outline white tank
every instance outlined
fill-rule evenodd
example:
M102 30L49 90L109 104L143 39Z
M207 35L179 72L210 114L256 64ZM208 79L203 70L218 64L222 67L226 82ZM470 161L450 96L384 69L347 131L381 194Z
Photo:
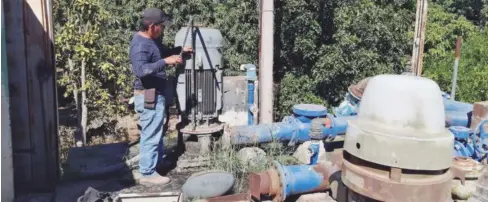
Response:
M405 75L380 75L372 78L365 90L358 113L358 118L349 122L345 138L344 149L349 153L364 160L387 166L417 170L440 170L450 167L452 160L452 151L455 137L445 127L445 118L443 101L440 88L435 82L427 78Z

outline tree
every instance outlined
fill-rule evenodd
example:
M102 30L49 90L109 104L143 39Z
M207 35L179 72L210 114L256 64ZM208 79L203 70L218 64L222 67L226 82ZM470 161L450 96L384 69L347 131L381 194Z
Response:
M123 92L128 90L129 79L127 58L123 56L126 51L120 46L121 42L117 38L118 33L111 29L107 29L114 23L114 19L106 8L108 3L94 0L71 0L67 1L55 1L56 39L56 66L63 69L63 73L58 82L61 86L66 86L67 90L65 96L73 95L78 113L79 133L85 145L86 143L86 134L89 127L89 119L92 123L97 118L104 119L123 109L123 105L120 105L118 101L119 95L124 95Z
M415 1L399 0L388 1L380 0L275 0L275 27L274 80L279 86L275 103L278 119L288 114L294 103L307 102L334 106L342 100L348 86L366 77L384 73L399 73L403 71L411 53L415 14ZM163 43L168 47L174 46L174 37L178 30L187 25L188 17L194 15L197 25L220 29L225 41L223 51L226 75L242 74L238 69L241 63L258 63L258 5L256 0L199 1L183 0L143 0L139 1L129 0L96 1L92 0L55 0L57 66L65 70L59 84L68 87L67 95L73 95L82 112L88 112L88 125L101 116L104 121L119 113L128 113L118 98L130 96L132 80L127 51L131 36L136 30L140 15L145 8L152 7L160 8L172 15L174 24L165 30ZM429 2L429 10L424 54L424 75L437 81L443 90L449 92L455 37L459 35L465 38L461 60L458 97L465 101L486 99L484 92L472 89L484 89L485 83L474 79L485 75L486 67L482 55L486 53L482 45L486 45L486 34L479 31L488 15L488 8L484 0L447 0L439 2Z
M459 16L463 16L464 17L480 28L482 28L486 25L486 21L488 18L488 1L484 0L442 0L437 2L442 7L444 11L455 14Z
M411 1L395 1L387 2L370 0L336 1L288 0L279 2L277 12L277 32L279 32L279 40L276 50L280 50L279 58L275 58L275 80L280 81L284 74L287 81L282 80L277 103L277 107L280 112L288 111L291 107L289 103L296 103L304 101L304 96L294 97L298 90L289 90L298 88L310 93L308 101L316 103L327 103L333 106L339 103L343 98L348 86L368 76L384 73L399 73L404 69L407 57L410 53L412 37L408 35L413 29L415 7ZM306 85L292 86L305 81L311 80ZM295 77L297 82L290 81Z
M427 51L425 55L424 76L435 80L440 86L443 91L450 93L454 61L454 55L455 43L457 36L462 36L464 42L462 46L461 58L459 66L456 98L461 101L470 102L480 101L488 99L488 81L485 79L488 73L488 65L486 55L488 55L488 33L478 31L476 25L462 16L446 12L441 6L433 4L429 10L429 21L427 25L427 31L425 49Z

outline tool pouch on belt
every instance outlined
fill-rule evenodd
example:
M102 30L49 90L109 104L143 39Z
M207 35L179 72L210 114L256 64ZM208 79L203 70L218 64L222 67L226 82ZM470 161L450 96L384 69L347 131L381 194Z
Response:
M156 89L154 88L150 89L148 89L144 90L144 108L147 109L155 109L156 95Z

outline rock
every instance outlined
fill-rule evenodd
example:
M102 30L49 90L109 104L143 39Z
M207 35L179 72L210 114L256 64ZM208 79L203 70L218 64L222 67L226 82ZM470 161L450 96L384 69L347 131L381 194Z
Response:
M297 202L315 202L319 201L324 202L336 202L334 199L329 196L329 194L325 193L313 193L311 194L305 194L300 196L296 201Z
M238 152L237 157L239 161L242 165L248 165L252 167L255 167L261 165L258 163L262 163L266 162L266 153L261 149L257 147L247 147L242 149Z
M465 185L462 185L460 180L456 179L457 180L453 180L452 185L452 195L457 199L466 200L470 197L471 197L474 192L475 192L476 186L476 181L474 180L467 180L465 181Z
M488 169L486 168L485 168L482 175L479 177L476 186L474 194L473 192L473 197L469 198L468 201L469 202L488 202Z
M140 132L138 126L139 123L137 114L134 115L131 115L119 117L117 117L117 120L116 129L120 131L124 131L127 133L129 142L134 142L140 139Z
M247 111L234 111L234 109L228 109L230 110L226 111L218 117L219 121L227 124L230 126L234 126L247 125L248 113Z
M233 175L229 173L221 171L205 171L196 173L189 177L187 181L182 185L182 191L186 197L195 198L207 198L221 196L228 192L234 185L235 179Z
M312 155L310 151L309 152L309 147L312 142L313 141L307 141L303 143L298 147L293 156L297 159L302 163L305 164L309 164L310 162L311 155ZM320 141L319 145L319 160L317 161L321 162L326 161L326 153L324 145L322 141Z

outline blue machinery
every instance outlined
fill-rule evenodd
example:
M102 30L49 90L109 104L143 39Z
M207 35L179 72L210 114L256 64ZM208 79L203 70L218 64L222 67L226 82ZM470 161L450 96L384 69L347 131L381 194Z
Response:
M253 125L253 116L252 109L254 105L254 97L253 86L255 78L255 66L248 66L249 103L249 121L247 126L237 126L232 128L231 137L231 145L245 145L265 143L276 141L281 142L300 143L312 140L312 144L308 147L313 154L310 163L315 164L318 158L318 142L322 140L330 140L345 133L347 128L347 121L356 118L354 109L358 109L353 105L358 105L360 101L350 100L340 107L333 110L348 113L340 113L340 116L335 116L327 112L327 108L323 106L311 104L298 104L293 107L293 115L285 117L281 122L269 124ZM488 149L488 133L483 130L482 124L488 124L486 120L482 122L477 127L477 131L472 131L468 128L470 124L471 116L473 105L461 102L450 100L448 96L444 95L444 100L446 119L446 125L455 136L456 141L454 150L455 156L469 157L479 161L486 157Z
M255 65L251 64L246 64L241 67L241 69L245 68L247 70L246 73L246 78L248 85L248 125L254 125L256 113L255 102L255 96L254 98L255 90L255 81L257 80L256 67Z
M449 95L445 93L442 94L445 108L446 116L446 126L462 126L469 127L471 117L471 112L473 109L473 104L465 103L451 100ZM357 115L357 111L359 108L360 100L352 96L348 93L346 93L344 101L337 107L334 108L334 113L338 116L353 116Z
M232 128L231 137L231 144L236 145L240 145L262 143L267 143L273 141L288 142L292 143L297 142L312 141L308 149L312 152L309 165L298 165L284 166L275 161L272 168L264 172L249 174L250 181L251 197L260 200L261 195L273 197L273 201L284 201L288 196L299 194L325 190L329 188L328 180L333 174L338 172L340 168L334 165L330 165L324 162L318 162L318 157L320 145L320 141L334 138L338 135L344 134L347 127L347 121L356 118L356 116L348 116L336 117L328 113L326 107L318 105L308 104L301 104L293 106L293 116L285 117L282 122L270 124L243 126L237 126Z
M452 126L448 129L454 134L455 139L454 146L454 156L461 157L466 157L471 158L478 161L482 161L486 156L488 152L488 131L485 131L483 125L488 123L488 119L485 119L478 124L475 131L473 131L469 128L461 126Z
M271 198L275 201L284 201L288 196L326 190L334 185L329 183L333 181L340 168L335 164L330 164L323 162L318 162L319 145L320 141L330 139L345 133L348 121L356 117L355 109L359 102L349 102L334 110L338 116L327 113L327 109L321 105L301 104L293 106L293 116L285 117L282 122L270 124L242 126L234 127L230 142L235 145L244 144L266 143L273 141L283 141L297 142L312 141L309 148L312 154L309 165L298 165L284 166L277 162L267 171L249 174L250 185L249 183L251 197L260 200L263 196ZM488 134L483 128L483 124L488 124L488 120L482 120L473 132L468 127L470 122L473 105L450 100L447 96L444 101L446 116L446 124L455 137L454 156L469 157L479 161L486 157L488 150Z
M332 139L339 135L344 134L347 128L347 121L356 118L356 116L347 116L337 117L327 112L327 108L323 106L310 104L301 104L293 106L293 116L286 116L281 122L269 124L265 124L246 126L236 126L231 128L231 145L242 145L264 143L268 143L274 141L282 142L299 143L311 140L317 140Z
M250 121L248 126L238 126L232 128L231 137L231 144L235 145L246 144L267 143L272 141L289 142L298 142L311 141L309 148L312 154L308 165L298 165L284 166L275 161L273 167L261 173L250 173L249 178L250 195L254 199L261 200L261 196L268 197L275 201L283 201L291 195L323 191L335 186L331 183L340 169L338 164L329 164L325 162L317 162L320 145L320 141L334 138L345 133L349 120L355 119L360 101L351 96L346 96L346 100L338 107L333 109L336 115L329 114L324 106L309 104L301 104L293 106L293 115L286 117L279 123L255 125ZM488 124L488 120L481 121L474 132L469 129L473 105L461 102L450 100L448 94L443 94L446 119L446 125L455 137L454 156L468 157L479 161L486 157L488 150L488 134L483 128L483 124ZM254 89L250 77L249 81L250 96ZM253 104L253 97L248 99L250 108ZM250 120L253 114L249 114Z
M356 118L356 111L359 101L354 99L350 96L346 97L346 101L341 104L342 105L334 109L337 115L333 115L327 112L327 108L323 106L311 104L298 104L293 107L293 115L284 117L282 121L277 123L267 124L253 125L255 120L253 115L254 97L255 65L246 65L248 70L247 76L248 84L248 120L248 125L233 127L231 133L231 145L241 145L263 143L268 143L273 141L299 143L311 140L315 140L332 139L339 135L344 134L347 128L347 121ZM444 101L446 116L446 127L456 126L469 127L473 105L471 104L450 100L448 96L444 95ZM314 134L310 134L311 130L316 130Z

